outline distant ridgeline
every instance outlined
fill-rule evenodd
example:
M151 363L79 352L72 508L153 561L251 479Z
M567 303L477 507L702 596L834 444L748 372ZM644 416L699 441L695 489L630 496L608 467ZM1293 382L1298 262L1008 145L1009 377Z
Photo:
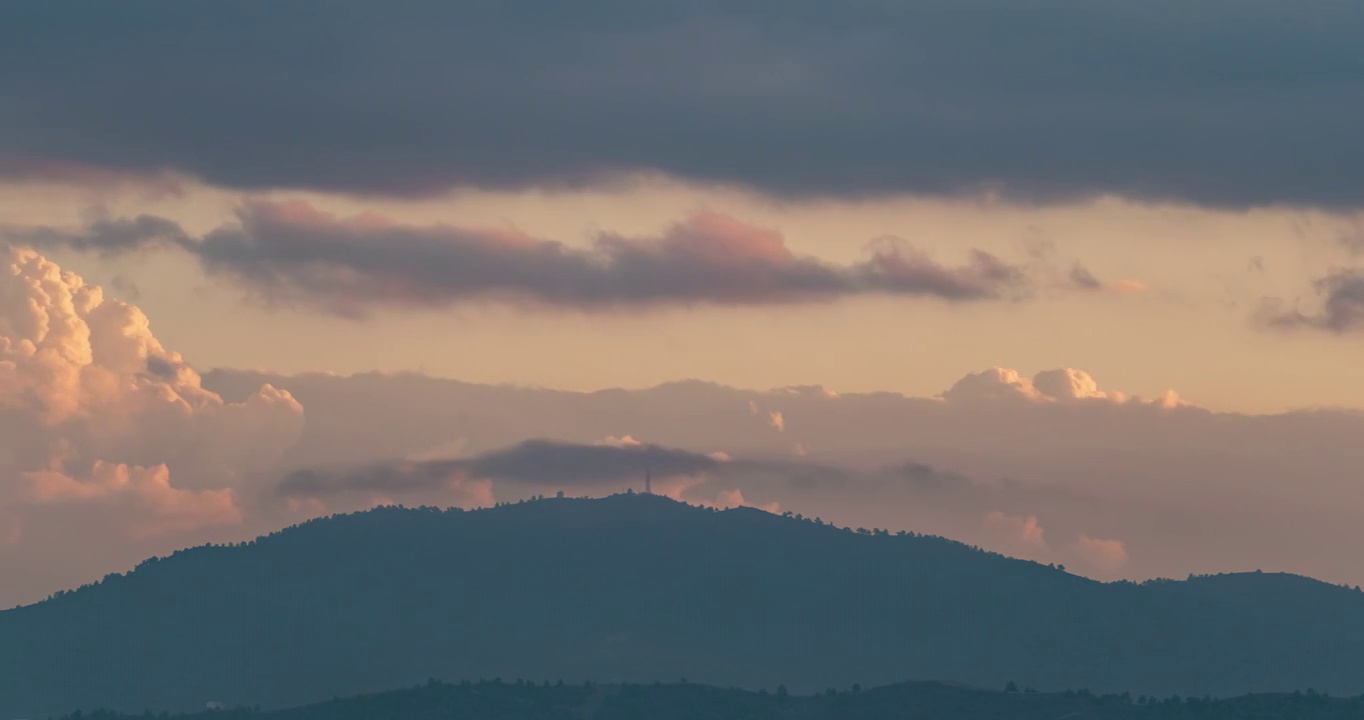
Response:
M167 720L449 720L757 720L791 718L806 720L884 720L907 717L940 720L1054 720L1061 718L1092 720L1156 720L1194 718L1206 720L1357 720L1364 716L1364 698L1334 698L1312 691L1287 694L1248 695L1227 699L1098 695L1087 690L1043 693L1010 685L1002 692L927 683L905 683L862 691L858 686L806 696L791 694L781 685L774 692L725 689L688 683L613 685L486 681L456 685L431 681L420 687L275 711L252 708L226 708L161 718ZM62 720L145 720L145 716L97 712L69 715Z
M557 497L471 512L389 508L313 521L242 545L195 548L31 606L0 612L0 720L43 717L98 707L134 712L202 710L207 703L278 708L441 680L529 677L610 683L682 679L718 686L789 688L793 694L921 679L1001 689L1009 681L1045 692L1084 687L1097 694L1200 697L1314 689L1342 697L1364 694L1364 594L1292 575L1249 573L1140 584L1095 582L1044 565L1002 557L941 538L854 531L745 508L718 512L643 493L592 500Z

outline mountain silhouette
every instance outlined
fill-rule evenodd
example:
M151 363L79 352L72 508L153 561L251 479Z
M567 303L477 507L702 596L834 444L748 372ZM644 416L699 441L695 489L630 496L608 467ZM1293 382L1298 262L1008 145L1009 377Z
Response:
M34 605L0 612L0 718L38 717L98 706L122 711L203 709L206 702L281 707L441 680L521 677L606 682L690 681L717 685L811 691L916 680L945 680L998 689L1010 681L1045 691L1072 688L1162 696L1223 696L1310 688L1342 696L1364 692L1364 594L1297 576L1251 573L1144 583L1102 583L935 537L861 532L745 508L717 512L650 495L628 494L598 499L542 499L475 511L388 508L312 521L238 546L204 546L145 562L132 571Z

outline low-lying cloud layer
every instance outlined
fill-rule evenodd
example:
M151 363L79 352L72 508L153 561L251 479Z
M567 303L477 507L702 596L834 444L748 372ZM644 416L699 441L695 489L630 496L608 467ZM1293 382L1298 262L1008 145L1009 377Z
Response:
M292 472L279 484L278 493L287 497L321 497L348 492L379 493L389 497L406 492L438 490L452 483L458 484L471 480L500 481L540 488L617 488L642 484L646 474L662 479L713 472L722 463L710 455L640 443L583 445L543 440L530 440L506 449L488 452L471 458L377 464L338 472L308 469Z
M1022 7L1010 0L875 3L633 2L598 0L558 12L527 12L520 4L417 1L393 7L350 1L333 3L322 18L308 2L272 3L269 13L238 3L160 4L135 24L119 6L97 4L74 15L52 2L10 8L0 38L0 175L23 178L100 178L113 174L187 173L233 188L300 188L413 196L455 188L555 188L610 184L629 172L659 172L699 182L743 185L778 195L860 197L896 193L943 194L995 190L1016 198L1050 200L1105 193L1226 206L1289 204L1359 206L1364 200L1364 145L1356 140L1364 103L1357 37L1364 11L1357 3L1313 0L1292 3L1129 0Z
M322 212L303 202L274 203L259 201L241 205L236 222L195 238L171 220L153 216L97 221L77 233L48 228L8 228L7 238L37 246L117 253L149 247L176 248L196 256L208 273L230 278L271 303L311 305L346 315L357 315L374 306L442 307L469 300L532 301L546 306L585 309L634 308L704 304L744 305L822 301L862 294L932 297L953 302L1016 298L1030 288L1023 270L981 250L971 250L964 265L945 266L899 238L879 238L868 244L868 260L841 266L791 253L780 233L713 212L696 213L650 238L600 233L589 250L508 230L475 229L448 225L404 225L371 213L345 218Z
M1044 494L1012 483L982 484L956 474L913 462L872 469L853 470L811 462L724 457L626 440L622 442L583 444L535 440L461 459L387 462L340 470L305 469L290 473L278 484L277 492L291 502L314 502L319 510L364 508L377 502L491 504L495 498L557 493L597 495L645 490L647 477L655 493L699 505L730 507L748 505L779 512L785 502L814 507L838 496L856 502L914 503L929 506L936 514L954 517L951 536L976 541L1001 553L1045 563L1072 564L1078 572L1104 578L1118 577L1129 559L1124 541L1097 537L1082 530L1061 544L1050 542L1037 515L1013 515L996 510L985 512L979 529L969 523L985 507L1034 494L1034 502Z
M306 435L281 461L293 468L314 470L346 488L347 468L396 467L411 462L452 461L461 473L436 475L434 489L390 490L378 485L291 499L318 502L329 509L357 509L381 499L416 504L487 503L542 493L599 494L642 488L643 470L637 455L605 453L621 464L595 467L601 479L577 484L553 470L559 447L656 445L690 452L690 474L670 477L657 466L653 472L655 492L695 502L776 507L850 525L933 532L1016 555L1023 552L985 524L987 515L1034 519L1045 545L1027 555L1099 577L1145 577L1236 569L1289 569L1351 584L1362 581L1348 552L1322 551L1364 541L1364 495L1356 481L1364 413L1319 410L1257 416L1210 412L1167 392L1142 397L1110 389L1080 369L1064 368L1029 374L998 367L967 376L936 397L831 392L818 386L749 391L692 381L633 391L576 392L483 386L407 374L281 376L230 372L209 373L206 383L232 398L266 382L288 387L313 411ZM531 457L525 438L554 438L526 475L545 479L543 486L519 480L478 478L467 469L485 457ZM780 412L782 432L771 420Z

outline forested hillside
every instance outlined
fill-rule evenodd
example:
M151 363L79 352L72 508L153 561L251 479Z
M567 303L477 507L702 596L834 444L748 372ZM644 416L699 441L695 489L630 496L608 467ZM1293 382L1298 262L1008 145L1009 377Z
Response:
M1312 688L1344 696L1364 693L1364 594L1291 575L1241 574L1142 584L1093 582L1055 568L993 555L942 538L855 531L751 509L712 511L645 494L597 499L546 499L471 512L389 508L315 521L241 545L193 548L35 605L0 613L0 717L38 717L83 708L193 710L209 702L274 708L440 680L529 677L601 682L675 680L752 688L785 686L796 692L917 680L954 681L993 689L1011 681L1045 691L1073 688L1162 696L1222 696Z

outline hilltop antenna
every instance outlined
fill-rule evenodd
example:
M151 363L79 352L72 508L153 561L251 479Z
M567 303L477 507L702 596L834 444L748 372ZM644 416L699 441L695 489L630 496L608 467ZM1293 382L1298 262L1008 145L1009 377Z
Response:
M646 464L645 490L645 494L652 494L651 483L651 468Z

